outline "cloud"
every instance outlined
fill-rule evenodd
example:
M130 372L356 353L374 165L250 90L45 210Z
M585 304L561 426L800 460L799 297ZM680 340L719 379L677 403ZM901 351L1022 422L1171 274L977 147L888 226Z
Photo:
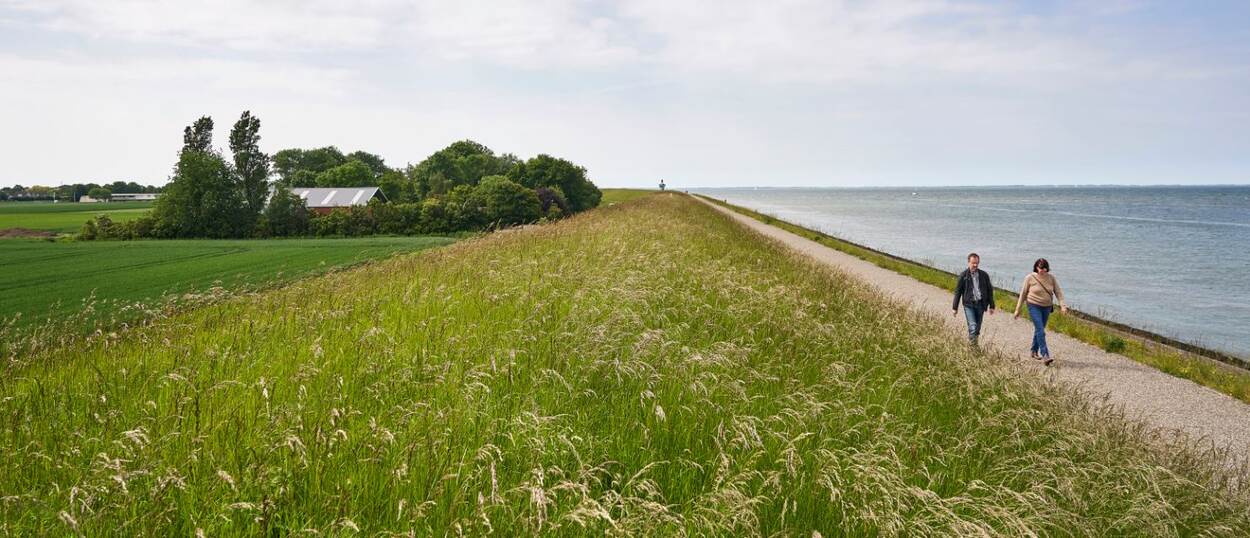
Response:
M624 0L368 0L352 3L290 0L195 2L52 0L0 0L0 117L22 128L0 133L0 146L22 157L0 173L0 182L104 177L164 178L182 126L206 113L224 125L246 108L264 117L267 149L330 144L379 152L395 163L418 160L451 140L470 136L507 152L551 151L576 159L598 176L620 183L659 176L711 183L869 182L885 176L900 184L937 174L955 183L976 175L988 182L1029 170L1038 178L1101 166L1125 176L1173 156L1200 167L1223 162L1222 177L1245 162L1248 67L1245 36L1213 8L1174 25L1176 8L1143 1L1004 3L957 0L780 0L776 2Z
M744 78L767 83L806 83L887 82L936 75L983 77L1030 77L1052 83L1068 80L1083 82L1129 76L1181 76L1196 73L1192 59L1133 54L1133 46L1120 46L1085 27L1141 9L1137 2L1125 0L1092 6L1061 6L1045 16L1020 12L1003 5L956 0L874 1L787 0L763 3L750 0L625 0L611 3L581 0L374 0L359 2L275 0L271 1L165 2L157 0L0 0L0 12L20 13L33 24L54 31L127 42L198 47L207 55L226 51L354 53L393 56L418 65L475 63L536 71L573 69L664 70L667 74ZM313 61L317 58L298 57L287 61Z
M588 67L611 67L642 61L642 53L630 34L630 29L619 20L587 9L585 3L565 0L505 0L501 1L467 0L460 2L423 1L417 3L405 28L409 30L418 49L415 53L450 61L478 60L493 64L525 68Z
M632 0L625 3L622 12L659 37L663 62L680 70L703 74L730 73L780 82L842 83L847 82L883 82L920 76L950 74L997 77L1040 76L1107 73L1113 61L1093 44L1074 37L1038 18L1018 17L988 5L946 1L896 2L837 2L796 0L764 4L743 0L705 1L674 3L661 0Z
M169 43L187 46L208 46L251 51L349 49L364 49L379 45L385 23L385 5L352 2L279 0L262 2L239 0L169 2L158 0L11 0L0 4L33 19L36 24L48 29L99 38L125 40L144 43Z
M134 97L156 90L167 90L186 98L192 96L202 99L215 94L243 94L265 97L282 96L288 99L337 97L349 94L354 73L348 69L315 67L272 62L202 58L183 59L161 58L102 60L98 58L72 55L49 58L32 58L0 53L0 72L6 73L6 88L0 88L0 96L37 95L49 92L70 93L80 98L117 89Z

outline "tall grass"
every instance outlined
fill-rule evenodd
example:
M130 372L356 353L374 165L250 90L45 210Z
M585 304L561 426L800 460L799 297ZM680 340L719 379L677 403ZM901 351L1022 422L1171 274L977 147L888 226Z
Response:
M310 533L330 534L791 535L1245 535L1250 529L1248 494L1217 460L1185 443L1148 433L1060 388L1013 378L999 357L974 355L933 320L884 301L853 280L793 256L686 196L661 194L583 214L557 224L496 234L204 308L142 330L94 342L86 348L28 357L5 374L0 400L0 531L16 534L216 535Z

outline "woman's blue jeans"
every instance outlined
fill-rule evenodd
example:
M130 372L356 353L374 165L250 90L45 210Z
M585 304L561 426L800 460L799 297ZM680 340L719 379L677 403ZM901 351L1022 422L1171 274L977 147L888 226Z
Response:
M1037 353L1043 357L1049 357L1049 352L1046 341L1045 329L1052 307L1048 306L1044 307L1028 303L1027 305L1029 314L1034 326L1034 332L1031 349L1031 352Z

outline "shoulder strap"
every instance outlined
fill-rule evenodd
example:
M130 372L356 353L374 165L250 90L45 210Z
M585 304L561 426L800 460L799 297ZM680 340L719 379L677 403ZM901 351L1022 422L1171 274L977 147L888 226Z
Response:
M1029 275L1031 277L1047 292L1048 296L1054 295L1052 291L1046 286L1042 282L1040 278L1034 273Z

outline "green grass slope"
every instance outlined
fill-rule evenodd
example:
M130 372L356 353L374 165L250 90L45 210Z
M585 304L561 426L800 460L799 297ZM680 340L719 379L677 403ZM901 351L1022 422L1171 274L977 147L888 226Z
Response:
M99 215L106 215L116 222L123 222L136 219L148 212L153 204L149 202L122 202L102 204L25 202L0 202L0 230L11 228L22 228L67 233L77 233L85 222Z
M606 188L601 191L603 195L600 201L600 207L604 207L633 200L658 191L645 189Z
M496 234L200 309L130 334L103 336L77 350L12 361L0 387L0 531L14 534L225 535L345 533L620 535L1029 535L1244 535L1250 531L1250 501L1201 454L1161 443L1056 389L1010 376L995 357L974 356L934 320L915 316L835 273L794 256L684 195L658 195L590 212L556 224Z
M84 326L116 317L123 321L141 313L135 308L161 296L204 291L211 287L244 288L284 281L398 253L451 243L452 239L436 237L383 237L375 238L271 240L198 240L59 242L19 240L0 240L0 320L17 318L15 327L74 318Z

